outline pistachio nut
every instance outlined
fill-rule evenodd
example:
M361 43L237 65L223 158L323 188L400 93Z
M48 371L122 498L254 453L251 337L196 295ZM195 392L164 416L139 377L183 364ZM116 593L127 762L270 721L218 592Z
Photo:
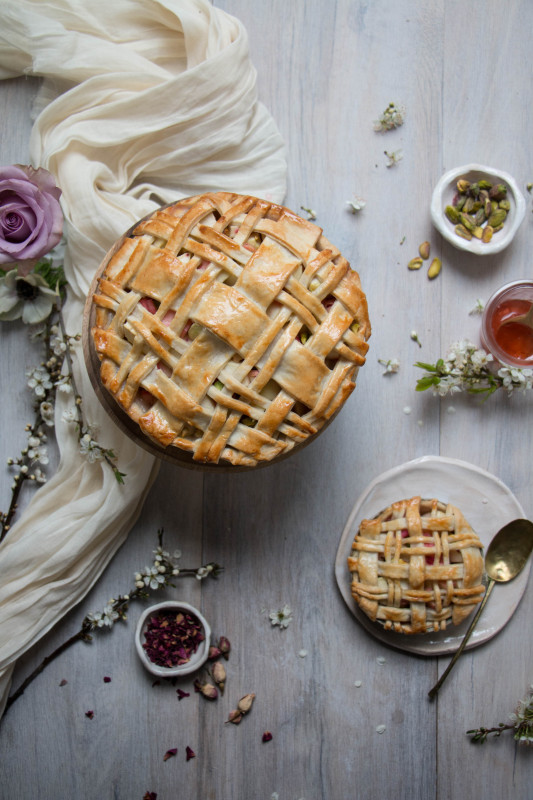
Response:
M445 214L449 221L456 225L459 221L459 209L451 205L447 205L445 208Z
M504 199L504 200L499 201L499 208L506 210L507 212L511 210L510 209L511 205L509 200L508 199Z
M496 228L504 223L508 212L503 209L499 208L494 211L488 219L488 223L491 227Z
M409 270L417 270L421 268L423 262L422 258L418 257L411 259L411 261L407 264Z
M458 224L454 229L456 234L467 240L471 240L472 238L472 233L468 230L461 224Z
M489 190L489 196L490 198L498 201L502 200L506 197L507 193L507 187L503 184L498 184L494 186Z
M461 179L457 181L457 190L462 194L466 193L470 187L470 182L465 179Z
M481 190L490 190L492 187L492 183L486 180L486 179L482 179L478 181L478 185Z
M482 239L483 229L481 226L476 226L472 232L472 235L476 238L480 240Z
M473 198L469 196L468 195L465 202L462 210L466 213L471 213L474 209L475 202Z
M442 264L439 258L435 257L432 261L428 270L428 278L433 279L437 277L441 270Z
M462 225L468 230L472 232L475 226L475 220L471 216L464 212L460 212L459 218Z
M483 231L482 240L485 244L491 241L493 233L493 228L489 225L488 224L484 227Z
M427 260L429 258L430 250L430 244L428 241L424 241L419 247L419 253L421 257L423 260Z

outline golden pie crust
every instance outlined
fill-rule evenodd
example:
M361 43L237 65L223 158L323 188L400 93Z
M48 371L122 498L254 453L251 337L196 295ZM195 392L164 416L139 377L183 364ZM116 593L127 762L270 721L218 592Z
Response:
M284 207L260 199L224 192L213 192L181 200L156 212L136 225L105 264L92 297L93 311L92 341L100 362L100 382L146 436L164 448L178 448L191 454L193 461L251 466L270 461L312 438L340 408L355 387L355 377L367 354L370 326L366 300L358 275L340 253L323 235L321 228Z
M485 589L481 581L484 571L484 565L481 542L460 511L452 505L417 496L394 503L373 519L363 520L353 542L351 555L348 559L348 567L352 577L351 588L353 598L370 619L381 623L385 629L399 633L414 634L445 630L448 622L458 625L470 614L483 597Z

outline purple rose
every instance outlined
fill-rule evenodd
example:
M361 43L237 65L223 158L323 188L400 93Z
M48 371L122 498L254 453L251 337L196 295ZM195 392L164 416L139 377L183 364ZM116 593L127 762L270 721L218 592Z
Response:
M17 165L0 167L0 264L4 264L39 259L60 242L63 226L63 217L59 201L61 190L56 186L53 176L43 168L35 169L28 166Z

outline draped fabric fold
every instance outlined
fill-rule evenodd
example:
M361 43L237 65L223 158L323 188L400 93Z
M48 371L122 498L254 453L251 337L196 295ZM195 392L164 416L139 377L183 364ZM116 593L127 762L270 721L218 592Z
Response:
M79 334L85 296L97 268L107 249L131 224L164 203L204 191L221 189L253 194L281 203L285 193L286 165L282 139L269 113L257 100L254 69L250 61L246 32L239 21L202 0L57 0L53 4L34 0L0 0L0 79L32 74L45 78L36 101L36 117L30 141L31 164L49 168L61 189L67 241L65 268L69 289L64 314L69 335ZM129 532L158 471L158 462L126 438L107 417L92 390L79 346L73 354L75 377L82 397L85 421L98 426L98 441L118 454L118 468L128 476L120 486L106 462L90 463L80 455L75 426L64 423L62 415L72 407L72 397L59 392L56 404L56 433L61 457L57 473L37 492L0 547L0 712L5 706L14 662L87 593Z

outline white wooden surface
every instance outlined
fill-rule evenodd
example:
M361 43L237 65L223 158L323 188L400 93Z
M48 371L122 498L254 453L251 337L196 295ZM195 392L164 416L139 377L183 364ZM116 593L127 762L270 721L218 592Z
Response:
M22 659L15 673L15 686L57 645L77 630L84 615L131 586L134 571L149 561L158 528L165 527L168 549L182 548L184 566L217 559L226 569L218 584L184 580L168 594L200 605L217 635L226 634L232 643L225 697L211 705L195 694L178 703L174 686L153 686L133 650L133 630L142 605L132 606L128 623L70 650L43 673L9 711L0 725L0 796L20 799L140 800L148 789L161 800L261 800L277 792L280 800L500 797L531 796L533 756L507 736L478 748L464 735L467 728L504 722L533 679L532 595L531 585L510 624L493 641L464 655L433 705L426 694L447 662L391 650L364 631L348 611L334 582L333 565L342 527L357 496L376 475L406 460L430 453L468 460L503 479L532 518L533 396L493 396L486 404L461 396L445 401L415 393L415 360L435 361L458 338L478 336L479 320L467 312L504 282L530 275L533 238L531 206L512 247L496 257L471 258L443 242L430 226L429 203L432 187L445 169L475 160L510 171L522 188L533 179L530 134L533 126L531 37L533 6L529 0L462 2L455 0L336 0L219 0L219 5L242 20L248 30L262 100L272 112L287 143L290 207L311 206L325 231L359 271L368 296L373 330L368 360L345 410L313 445L280 465L248 474L205 476L164 463L135 530L88 597ZM18 454L31 405L22 369L37 362L22 326L2 324L1 377L3 390L2 456ZM30 105L37 83L23 79L1 83L0 158L3 164L27 161ZM443 262L442 274L433 282L405 267L426 237ZM405 127L382 136L373 131L372 122L391 100L407 110ZM252 712L239 727L223 724L238 698L249 691L257 694ZM267 612L286 603L295 610L288 630L271 629ZM400 373L384 377L377 358L400 358ZM345 203L354 193L367 199L367 208L354 218ZM388 170L383 152L402 149L403 161ZM5 506L11 480L6 470L0 472L2 502ZM165 751L177 746L178 756L163 763ZM410 339L411 329L418 331L422 348ZM260 741L266 728L274 734L270 743ZM198 756L185 762L187 744Z

